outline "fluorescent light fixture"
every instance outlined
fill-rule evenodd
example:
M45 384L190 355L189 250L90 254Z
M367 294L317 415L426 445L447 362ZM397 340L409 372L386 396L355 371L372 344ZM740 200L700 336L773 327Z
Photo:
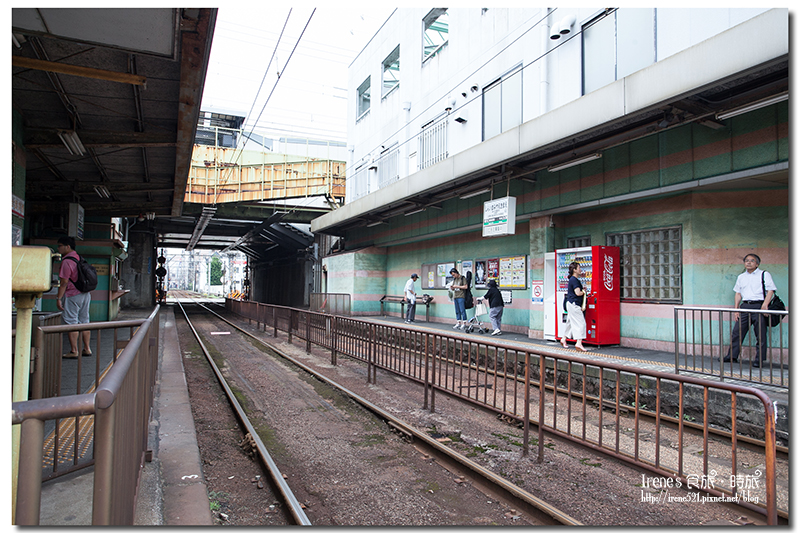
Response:
M718 120L723 120L765 107L777 103L788 100L789 97L788 92L759 101L727 111L715 115Z
M386 222L381 220L373 222L372 222L366 225L368 226L365 227L374 227L382 224L386 224Z
M82 156L85 154L85 148L74 130L70 131L59 130L58 135L71 155Z
M110 192L105 185L95 185L93 188L96 193L102 198L107 198L107 199L111 197Z
M555 172L601 158L603 154L599 153L595 153L560 164L548 167L548 172Z
M426 210L424 209L426 208L422 207L412 211L405 213L405 216L408 216L419 213Z
M464 194L459 197L462 200L471 198L482 194L487 193L492 189L488 188L485 188L479 190Z

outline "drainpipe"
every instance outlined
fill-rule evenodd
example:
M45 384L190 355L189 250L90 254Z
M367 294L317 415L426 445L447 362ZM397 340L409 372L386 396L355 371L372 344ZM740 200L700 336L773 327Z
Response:
M409 164L410 144L411 140L410 135L410 124L411 102L405 101L402 105L404 113L404 121L405 125L404 132L404 136L402 154L403 165L401 179L409 176Z
M542 54L540 70L540 89L539 93L540 97L540 117L549 111L549 101L548 97L549 89L548 68L549 60L547 52L550 39L550 16L554 9L548 6L545 22L542 26L541 31L541 44Z

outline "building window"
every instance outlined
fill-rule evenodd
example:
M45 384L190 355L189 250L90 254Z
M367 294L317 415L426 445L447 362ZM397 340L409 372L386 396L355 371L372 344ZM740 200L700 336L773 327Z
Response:
M448 36L449 16L447 12L447 8L433 8L423 19L423 62L434 55L448 43Z
M382 97L386 96L398 86L400 81L400 48L399 44L383 62L383 72Z
M522 68L520 65L483 89L482 101L483 107L483 141L521 124L522 120Z
M620 247L621 300L645 301L663 303L682 303L682 230L681 226L649 230L619 233L607 235L607 245Z
M582 30L583 76L583 94L587 94L614 81L625 77L651 64L656 61L655 8L621 8L610 13L604 12L583 25Z
M418 155L419 169L421 170L441 161L448 157L448 122L445 114L430 122L422 127L422 131L419 138L419 144Z
M370 77L367 77L365 81L357 88L357 120L361 118L370 108L370 89L371 85L370 81Z
M587 247L591 246L591 237L589 236L580 237L568 238L567 243L567 248L574 248Z

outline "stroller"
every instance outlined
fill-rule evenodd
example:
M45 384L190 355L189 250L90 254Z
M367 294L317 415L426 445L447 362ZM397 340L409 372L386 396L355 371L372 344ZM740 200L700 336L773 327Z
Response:
M474 311L474 315L467 323L464 329L465 333L470 333L476 330L481 334L488 332L490 328L484 328L479 318L479 316L488 314L488 310L484 302L476 302L473 307ZM467 271L466 275L468 288L471 286L472 277L471 272ZM471 292L470 297L471 299Z

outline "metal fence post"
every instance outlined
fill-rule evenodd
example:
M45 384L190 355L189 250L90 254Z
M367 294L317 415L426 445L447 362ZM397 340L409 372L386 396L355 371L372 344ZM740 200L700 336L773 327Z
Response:
M337 316L333 315L330 319L329 323L331 324L331 342L332 346L331 351L331 364L335 366L337 363L338 334L339 321Z
M116 422L116 410L117 402L113 402L108 408L98 408L95 417L95 457L92 512L92 525L111 525L113 487L114 475L113 469L114 461L114 426Z
M40 474L34 475L21 475L18 482L16 508L14 521L14 525L25 525L38 526L39 522L41 506L41 492L42 478ZM20 441L22 445L20 450L19 467L19 472L37 472L41 471L43 460L44 421L32 418L22 421L21 436Z
M306 334L305 332L306 338L306 353L309 354L311 353L311 324L312 314L309 310L308 312L303 313L306 318Z
M774 404L765 402L765 439L766 487L766 508L768 525L774 526L778 524L777 507L776 466L776 413Z
M538 454L537 463L542 463L544 454L544 417L545 395L545 356L540 354L539 357L539 409L538 432Z
M529 437L530 415L530 352L525 351L525 374L524 378L525 382L524 401L523 426L523 456L527 456L529 452ZM515 376L516 378L517 367L515 362Z
M431 385L429 377L430 352L429 347L430 333L424 333L425 337L425 365L424 388L424 394L423 409L428 409L428 401L429 389Z

